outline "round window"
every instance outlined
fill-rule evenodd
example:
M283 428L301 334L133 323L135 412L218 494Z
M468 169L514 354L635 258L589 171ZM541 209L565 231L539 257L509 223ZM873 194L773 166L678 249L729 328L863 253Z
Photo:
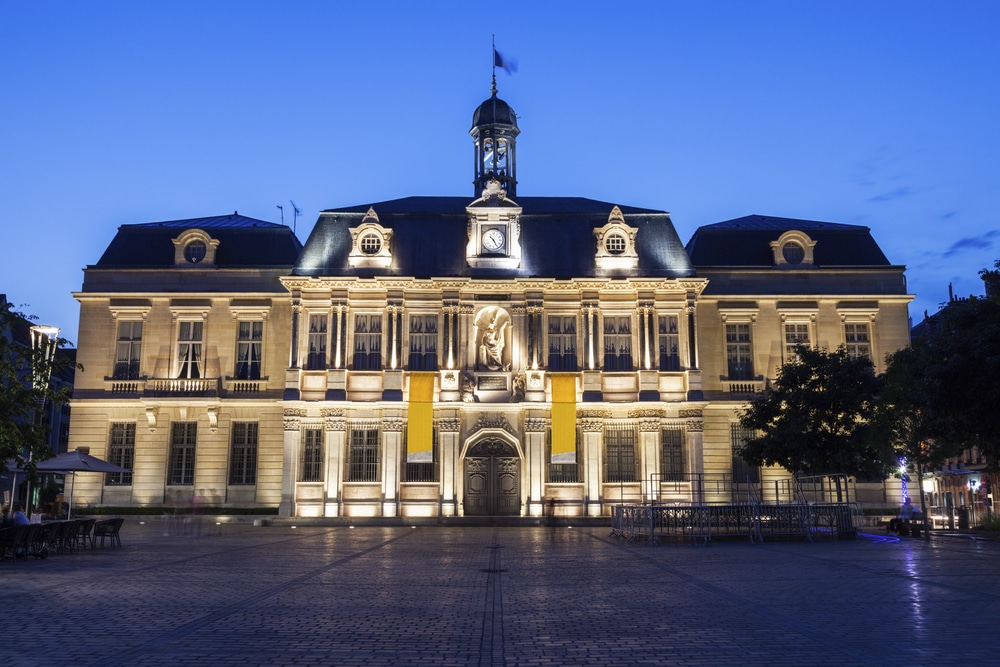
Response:
M382 247L382 239L378 234L370 233L362 237L360 241L360 248L361 252L367 255L373 255L378 253Z
M786 263L796 265L801 264L805 256L805 252L801 245L791 242L783 244L782 251L782 255Z
M197 264L204 260L207 252L207 246L202 240L193 240L185 246L184 253L185 260L193 264Z
M618 234L611 234L605 238L605 248L608 254L613 255L620 255L624 253L626 249L626 241L624 237Z

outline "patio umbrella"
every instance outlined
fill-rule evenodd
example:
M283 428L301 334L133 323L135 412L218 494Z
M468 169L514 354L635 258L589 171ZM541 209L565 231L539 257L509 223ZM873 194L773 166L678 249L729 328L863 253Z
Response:
M78 450L66 452L36 464L36 471L43 472L70 474L75 474L81 472L110 473L125 473L131 471L122 467L90 455L86 452ZM72 496L70 492L69 497L67 518L71 518L72 504Z

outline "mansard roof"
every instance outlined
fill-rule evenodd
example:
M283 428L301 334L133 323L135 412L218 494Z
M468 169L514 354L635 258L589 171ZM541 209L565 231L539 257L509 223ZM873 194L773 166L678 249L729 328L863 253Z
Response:
M289 227L240 215L236 212L228 215L126 225L120 226L116 235L94 268L162 268L175 266L175 248L173 240L187 229L200 229L219 242L215 257L214 267L223 268L293 267L303 246Z
M595 277L654 277L673 278L694 276L694 271L667 212L619 205L626 224L639 229L634 240L639 259L637 268L598 271L595 258L597 248L594 230L606 225L615 204L581 197L516 197L516 203L523 210L519 218L521 255L520 268L512 269L470 267L467 262L468 228L469 221L466 209L474 201L467 197L443 197L411 197L323 211L303 249L294 274L312 276L362 276L467 277L505 278L532 277L565 279ZM349 267L348 257L352 247L351 228L357 228L370 208L374 210L382 227L393 231L391 245L392 263L387 267Z
M752 215L699 227L685 247L694 266L701 267L770 267L774 265L774 253L770 245L771 241L777 241L784 232L796 230L803 232L816 242L814 250L814 266L822 268L871 266L888 267L890 263L872 236L869 227L836 223L757 215Z

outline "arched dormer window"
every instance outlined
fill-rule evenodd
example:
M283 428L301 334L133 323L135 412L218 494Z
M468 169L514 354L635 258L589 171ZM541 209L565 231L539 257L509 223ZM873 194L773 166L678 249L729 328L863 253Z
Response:
M393 234L392 230L383 228L375 211L370 207L358 227L350 228L353 244L348 260L351 268L366 267L388 268L391 264L392 258L390 244Z
M774 254L774 266L785 268L796 268L814 265L813 250L816 243L806 233L796 230L791 230L782 234L779 239L770 243L771 248Z
M200 229L193 228L184 231L177 237L172 240L175 247L175 266L198 267L215 265L216 250L220 240L211 238L207 233Z
M609 216L607 225L594 229L594 234L597 240L597 246L595 260L598 269L612 270L617 269L635 269L638 265L638 257L635 245L635 239L638 229L627 226L624 217L618 206L614 206Z

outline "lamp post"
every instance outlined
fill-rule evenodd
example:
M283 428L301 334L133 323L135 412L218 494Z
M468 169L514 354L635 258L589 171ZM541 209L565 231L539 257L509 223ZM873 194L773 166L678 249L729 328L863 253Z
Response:
M32 386L37 396L37 404L34 417L35 425L40 427L44 425L45 392L51 379L51 369L58 343L60 328L49 326L37 325L30 328L32 348ZM26 511L30 515L33 505L31 495L31 483L30 476L26 486ZM29 446L28 461L32 459L33 453Z

